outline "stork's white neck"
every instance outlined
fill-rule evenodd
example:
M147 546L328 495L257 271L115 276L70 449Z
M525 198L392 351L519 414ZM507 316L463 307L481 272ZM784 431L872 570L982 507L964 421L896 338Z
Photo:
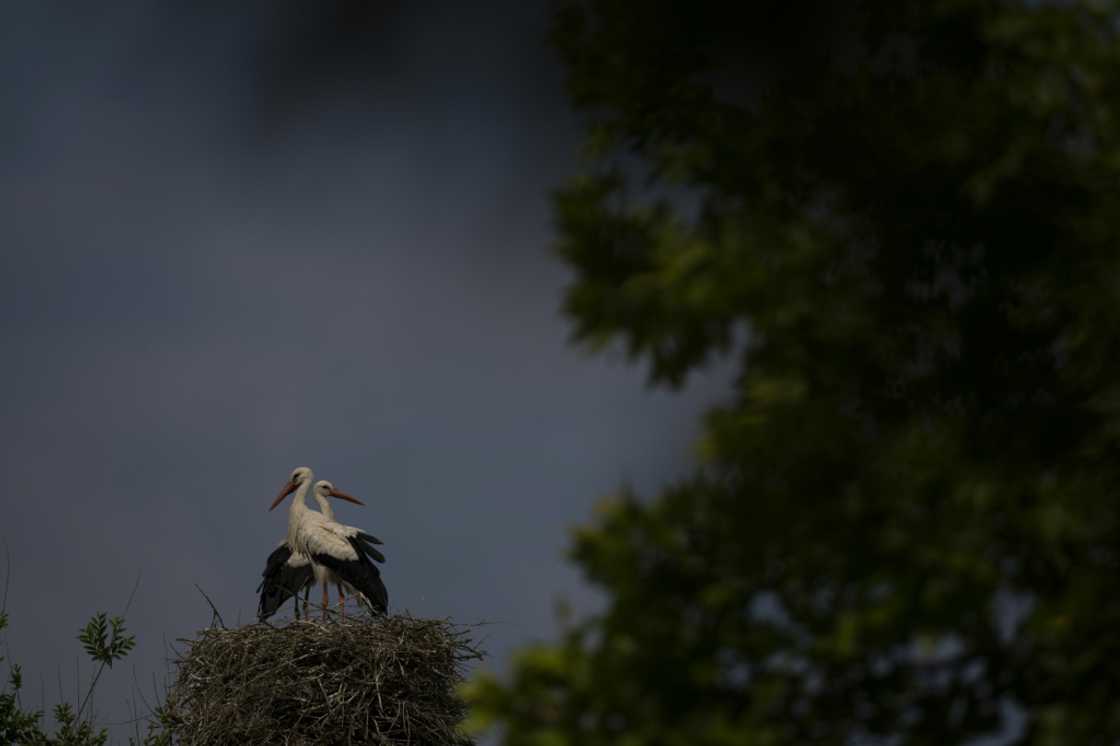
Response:
M312 479L309 475L298 487L293 496L289 514L289 521L290 533L299 524L302 518L309 510L306 500L306 495L312 483Z
M315 491L313 495L320 509L320 513L329 520L333 520L333 508L328 498Z

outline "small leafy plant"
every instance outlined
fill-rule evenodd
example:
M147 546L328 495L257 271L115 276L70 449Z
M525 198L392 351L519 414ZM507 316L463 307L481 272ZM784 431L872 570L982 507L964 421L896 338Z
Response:
M91 660L111 668L114 662L124 658L135 645L135 637L126 632L123 618L119 616L108 618L106 612L99 612L92 617L78 637Z
M110 616L104 612L97 612L79 632L78 639L93 663L98 664L89 686L77 710L70 703L64 702L54 706L53 713L57 726L52 736L45 730L42 722L43 714L41 710L24 710L19 697L24 682L20 664L10 663L7 683L0 690L0 744L17 744L29 746L104 746L108 740L108 729L95 727L90 716L82 717L104 670L126 657L136 644L135 636L128 632L123 616ZM130 743L146 746L157 746L170 743L167 734L157 732L158 728L150 728L148 737L130 739ZM4 598L0 603L0 634L6 629L10 620L6 610L6 582ZM157 720L162 720L161 712L156 712ZM0 664L6 660L0 654Z
M53 736L47 734L42 725L42 712L37 710L26 711L22 708L19 695L23 684L22 669L19 664L11 663L7 685L0 693L0 744L26 744L30 746L104 746L108 739L108 729L97 729L88 718L83 720L82 715L105 668L124 658L135 645L135 637L128 632L122 617L109 617L102 611L93 616L77 636L93 662L100 664L77 711L68 702L55 705L54 712L57 728ZM0 632L6 628L9 621L7 612L0 612ZM0 655L0 663L6 659Z
M41 713L35 712L25 712L20 708L19 693L22 686L22 673L19 664L10 664L9 678L6 686L0 692L0 743L10 744L25 743L37 743L41 735L39 724ZM6 612L0 610L0 633L8 626L9 618ZM0 654L0 663L6 659Z

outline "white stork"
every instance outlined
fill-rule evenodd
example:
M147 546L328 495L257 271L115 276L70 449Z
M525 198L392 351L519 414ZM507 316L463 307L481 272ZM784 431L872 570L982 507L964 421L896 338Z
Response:
M289 596L294 597L294 616L299 619L299 590L304 589L304 612L307 613L309 591L318 576L317 569L308 556L292 549L286 538L269 556L262 574L263 578L257 590L260 594L258 610L258 618L262 621L272 616ZM314 476L310 467L299 467L292 472L289 482L304 488L304 492ZM330 520L334 518L333 509L326 493L315 490L313 494L322 514ZM338 495L342 498L363 506L355 497Z
M382 543L379 539L359 529L334 522L333 511L329 507L329 497L334 497L362 504L358 499L335 488L332 483L326 480L319 480L314 486L312 493L318 504L328 506L327 510L320 512L329 523L333 523L338 533L351 539L357 539L361 544L358 555L360 559L364 559L369 566L362 574L367 576L372 569L373 579L367 578L372 595L359 590L328 565L335 564L326 560L313 563L313 570L316 581L323 587L324 607L328 602L328 589L331 582L337 587L339 598L338 602L340 613L344 614L345 602L345 593L344 588L375 613L384 613L387 605L387 595L377 567L367 561L371 559L383 563L385 559L384 555L372 545Z
M310 480L310 469L305 474L297 469L269 508L274 510L290 493L297 492L290 508L288 542L290 549L310 558L313 574L323 585L323 617L327 616L328 596L328 582L336 582L341 598L344 584L375 613L386 613L388 601L387 592L374 561L384 563L385 557L373 546L382 543L379 539L355 527L343 525L309 509L306 503L307 484ZM361 504L357 499L336 489L330 482L322 480L316 484L316 494L344 499Z

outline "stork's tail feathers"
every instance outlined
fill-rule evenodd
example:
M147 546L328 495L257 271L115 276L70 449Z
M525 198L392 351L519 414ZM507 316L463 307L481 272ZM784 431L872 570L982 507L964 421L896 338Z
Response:
M313 556L314 561L326 567L351 586L357 593L358 599L372 614L386 614L388 609L388 594L377 567L372 560L384 562L384 556L369 544L378 540L367 534L360 534L348 540L358 557L352 560L343 560L326 553L317 554Z
M267 588L263 582L262 587L257 589L261 591L258 606L258 620L263 621L274 615L281 606L292 594L277 585L269 584Z
M356 597L361 606L367 610L373 616L384 615L387 613L387 607L383 607L375 606L364 593L359 593Z
M292 566L287 561L293 556L290 548L285 542L270 554L262 575L263 579L257 590L260 595L258 607L258 618L262 621L273 615L285 602L313 580L313 572L309 564Z

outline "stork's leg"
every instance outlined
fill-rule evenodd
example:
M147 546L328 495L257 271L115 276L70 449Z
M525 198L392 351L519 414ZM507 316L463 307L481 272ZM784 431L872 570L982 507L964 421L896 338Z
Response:
M327 618L328 609L329 603L329 585L326 581L322 584L323 594L323 606L322 617L325 621Z
M300 619L298 591L292 595L293 601L294 612L294 616L296 620Z
M304 617L309 619L309 599L310 589L312 585L310 582L305 588L304 603ZM297 595L297 606L298 604L298 593Z
M339 607L340 613L343 617L345 615L344 611L345 597L343 587L341 583L338 583L337 586L339 597Z

